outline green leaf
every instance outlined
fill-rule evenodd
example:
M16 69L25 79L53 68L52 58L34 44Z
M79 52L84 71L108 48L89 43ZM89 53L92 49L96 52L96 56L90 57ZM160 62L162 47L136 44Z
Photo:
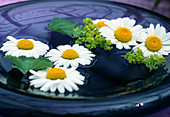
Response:
M52 67L53 66L51 61L46 58L42 57L39 57L39 59L34 60L32 64L31 69L35 70L42 69L49 67ZM39 63L41 64L36 64Z
M150 72L153 68L155 70L164 65L166 64L164 64L166 60L164 57L160 56L159 56L156 54L152 55L149 56L151 57L144 57L144 63L146 66L147 67L150 69Z
M18 57L10 56L5 56L5 58L9 60L15 64L13 67L14 68L18 69L24 74L25 74L30 70L35 70L44 69L48 67L52 67L53 65L51 61L46 58L42 57L40 57L37 59L36 59L32 57L28 57L22 56Z
M155 2L152 8L152 10L155 10L162 0L155 0Z
M124 55L125 59L129 61L129 63L134 64L138 63L139 64L143 63L143 59L144 57L143 56L143 52L138 48L137 47L137 51L133 53L132 52L132 51L125 54L127 55Z
M52 25L48 24L48 28L49 27L51 31L57 31L55 32L63 33L67 35L72 36L73 34L73 28L75 28L79 26L78 24L73 24L75 23L71 20L66 20L66 18L53 18L51 24Z
M78 26L80 27L75 27L77 28L73 29L73 36L76 38L78 38L81 34L83 30L82 27L84 26Z
M101 34L100 36L99 27L98 29L97 25L93 24L92 20L90 18L86 18L83 20L84 26L85 24L84 28L82 25L81 29L78 28L74 29L74 34L78 39L76 41L77 44L84 44L88 49L99 48L103 48L105 50L110 50L114 47L111 46L113 45L110 40L106 40Z
M148 57L144 57L143 54L142 50L138 48L137 47L137 51L133 53L131 52L133 51L126 53L127 54L122 56L131 64L140 64L144 63L146 67L150 69L151 72L153 69L155 70L164 65L166 64L164 64L166 60L164 57L160 56L156 55L158 54L151 55Z

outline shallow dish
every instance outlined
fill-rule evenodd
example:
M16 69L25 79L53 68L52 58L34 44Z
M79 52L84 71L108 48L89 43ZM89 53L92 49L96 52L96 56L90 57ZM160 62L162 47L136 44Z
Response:
M88 77L94 77L88 79L83 87L77 92L63 94L59 94L46 92L46 93L30 87L26 78L29 74L24 76L17 70L12 68L12 64L7 60L3 58L4 54L1 51L0 58L0 113L12 116L17 112L19 116L41 116L41 114L48 116L52 116L53 114L62 115L99 115L97 116L104 115L108 116L115 115L132 115L137 114L144 115L152 109L156 111L159 108L167 106L166 102L168 102L170 94L170 85L169 72L170 64L170 56L166 56L166 64L165 68L160 68L157 72L153 72L152 75L147 75L143 78L135 79L127 77L131 79L126 79L127 76L122 75L120 78L114 79L108 78L111 77L104 72L99 75L95 71L101 71L100 66L110 59L100 55L101 49L97 50L98 56L91 66L84 67L82 66L79 70ZM0 38L1 45L6 40L6 36L11 35L18 38L22 38L23 37L36 39L48 44L52 47L62 44L73 43L75 40L64 35L51 33L47 27L53 17L64 17L80 24L82 24L82 20L87 17L94 19L99 19L103 18L108 19L113 19L121 17L129 17L134 19L138 22L136 23L148 28L150 23L156 24L159 23L166 28L169 33L170 29L170 23L168 18L152 12L142 9L123 4L112 2L103 2L81 1L32 1L24 2L2 7L0 9ZM128 51L116 52L113 49L112 56L120 55ZM56 40L54 35L56 35L61 39ZM10 109L11 113L5 113ZM106 69L109 70L107 66L105 66ZM132 69L132 74L135 73ZM115 59L120 59L119 57ZM129 70L125 67L125 69Z

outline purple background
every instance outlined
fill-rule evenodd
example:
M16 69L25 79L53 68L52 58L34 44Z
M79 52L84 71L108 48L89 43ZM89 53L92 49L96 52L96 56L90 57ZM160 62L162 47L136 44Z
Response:
M108 1L113 1L125 3L137 6L142 7L146 9L151 9L154 3L154 0L110 0ZM170 0L162 0L162 1L159 5L155 10L155 12L159 13L170 18ZM147 116L148 117L170 117L170 107L167 108L151 115ZM0 6L6 5L9 4L18 2L23 1L28 1L26 0L1 0L0 2ZM0 117L2 117L1 115Z
M129 4L140 7L150 10L151 10L151 9L154 4L155 0L104 0L107 1L114 1L124 3ZM158 6L154 11L165 16L166 16L170 18L170 0L162 0L160 4ZM0 0L0 6L1 6L13 3L24 1L29 1L27 0Z

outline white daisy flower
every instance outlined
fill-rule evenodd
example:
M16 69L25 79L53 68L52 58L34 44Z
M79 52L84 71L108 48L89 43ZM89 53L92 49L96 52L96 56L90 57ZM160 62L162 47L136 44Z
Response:
M159 24L156 25L156 27L155 29L153 24L150 24L149 28L146 29L146 32L143 32L142 35L143 35L142 38L138 39L138 41L143 42L133 48L133 50L137 51L136 50L137 48L141 49L143 52L145 54L143 55L147 57L154 54L163 55L168 55L170 52L170 32L166 33L166 31L164 27Z
M71 92L74 90L76 91L79 90L78 86L76 85L83 85L85 77L83 76L74 68L73 67L71 68L57 67L59 68L49 68L42 70L37 71L31 70L29 71L34 75L32 75L28 78L31 79L30 84L30 85L35 87L36 88L40 88L41 91L48 91L55 92L57 89L60 93L64 93L67 89L70 93Z
M106 19L95 19L97 20L92 20L93 24L95 24L100 28L106 26L108 25L104 23L107 21L110 21Z
M45 57L49 58L53 63L54 61L54 65L63 66L67 68L67 67L72 66L70 67L75 67L77 68L79 64L84 65L89 65L93 59L91 58L96 56L90 51L86 48L83 46L79 46L78 44L74 44L72 47L69 45L62 45L57 47L57 49L53 49L48 52L45 56Z
M121 49L123 49L123 47L126 49L131 49L131 47L129 46L136 45L137 45L136 40L138 39L139 35L143 30L141 29L143 29L141 25L138 25L134 26L136 22L134 19L124 18L119 18L115 20L111 20L104 23L108 26L102 27L101 27L99 31L100 31L102 36L106 37L106 40L112 40L110 41L114 44L116 44L116 48Z
M7 39L10 40L4 43L3 44L3 45L0 50L2 50L2 51L7 53L4 55L9 55L18 57L21 56L31 57L38 58L40 56L44 55L49 49L48 45L45 44L39 41L36 41L32 39L17 39L11 36L7 36Z

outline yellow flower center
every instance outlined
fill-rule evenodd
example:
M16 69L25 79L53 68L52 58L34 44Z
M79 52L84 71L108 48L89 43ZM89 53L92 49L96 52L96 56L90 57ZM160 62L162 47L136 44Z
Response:
M117 40L121 41L121 42L125 43L131 40L132 36L132 34L130 30L128 28L124 27L119 27L115 32L114 34Z
M145 44L147 48L151 51L157 51L161 49L162 45L161 39L155 36L151 36L147 38Z
M106 21L99 21L96 25L100 28L104 26L107 26L107 24L103 23Z
M34 46L33 42L29 40L25 39L18 41L17 46L19 49L27 50L31 50Z
M66 74L64 70L60 68L52 68L49 70L48 71L46 75L46 78L49 79L54 80L58 79L62 79L66 78Z
M69 59L73 59L78 58L79 55L78 54L75 50L71 49L68 49L64 51L62 55L63 58Z

